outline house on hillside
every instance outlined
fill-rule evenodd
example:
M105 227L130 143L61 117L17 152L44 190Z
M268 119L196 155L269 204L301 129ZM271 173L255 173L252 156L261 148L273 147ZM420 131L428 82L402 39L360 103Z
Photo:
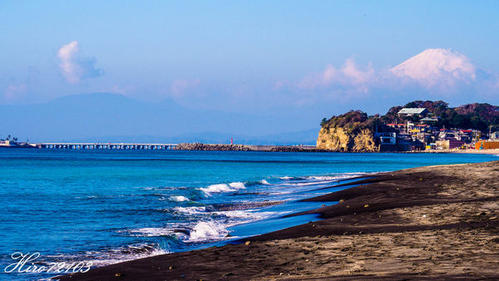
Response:
M411 116L424 117L428 112L426 108L402 108L398 113L399 116Z
M436 124L439 120L437 117L425 117L420 120L421 123L432 125Z

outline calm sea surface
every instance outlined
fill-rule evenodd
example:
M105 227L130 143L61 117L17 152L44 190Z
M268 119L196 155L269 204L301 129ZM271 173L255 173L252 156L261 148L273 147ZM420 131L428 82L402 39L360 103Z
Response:
M15 261L10 258L13 252L40 252L37 263L42 264L53 262L90 261L96 266L163 253L182 251L213 245L314 220L314 216L286 219L279 218L284 214L317 207L317 203L297 203L298 199L327 193L338 189L317 190L353 176L382 171L389 171L419 166L490 161L499 159L496 155L446 154L400 154L380 153L376 154L225 152L159 151L78 151L22 149L0 149L0 264L2 268L1 280L34 280L48 276L43 274L4 274L4 268ZM278 205L271 205L272 202L285 202Z

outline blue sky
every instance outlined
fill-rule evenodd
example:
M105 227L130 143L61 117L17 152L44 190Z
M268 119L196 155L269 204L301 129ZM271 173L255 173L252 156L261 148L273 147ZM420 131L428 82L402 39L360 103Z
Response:
M392 105L417 99L444 99L454 105L477 101L497 104L499 95L499 16L499 1L0 1L0 104L20 104L44 102L61 96L97 92L118 93L139 100L154 102L170 99L186 107L239 112L253 112L301 110L306 114L326 116L352 109L361 109L371 113L383 112ZM423 52L421 56L398 68L394 67ZM422 75L428 67L430 75Z

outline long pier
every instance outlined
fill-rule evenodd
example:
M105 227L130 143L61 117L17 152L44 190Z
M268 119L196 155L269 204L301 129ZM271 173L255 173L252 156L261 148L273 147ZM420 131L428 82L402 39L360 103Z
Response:
M35 145L37 148L46 149L61 149L84 150L89 150L93 149L104 150L173 150L177 148L177 144L171 144L149 143L40 143Z
M230 144L214 144L192 143L171 144L159 143L79 143L73 142L69 143L61 142L52 142L50 143L46 143L30 144L30 147L42 149L75 150L180 150L203 151L249 151L272 152L317 152L322 151L311 145L252 145Z

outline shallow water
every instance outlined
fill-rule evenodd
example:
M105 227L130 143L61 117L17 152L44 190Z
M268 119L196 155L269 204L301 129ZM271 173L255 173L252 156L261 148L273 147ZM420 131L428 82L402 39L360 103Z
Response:
M82 151L11 149L0 149L0 263L3 269L12 262L10 254L16 251L41 253L38 262L71 261L92 261L96 266L163 253L182 251L228 242L234 239L271 231L314 220L314 215L283 219L279 217L285 214L317 207L318 203L299 203L295 200L331 192L336 189L317 189L329 186L357 175L429 165L477 162L497 160L497 156L464 154L401 154L379 153L375 154L232 152L152 151ZM2 274L0 278L11 280L37 279L47 275ZM270 202L285 202L276 206Z

